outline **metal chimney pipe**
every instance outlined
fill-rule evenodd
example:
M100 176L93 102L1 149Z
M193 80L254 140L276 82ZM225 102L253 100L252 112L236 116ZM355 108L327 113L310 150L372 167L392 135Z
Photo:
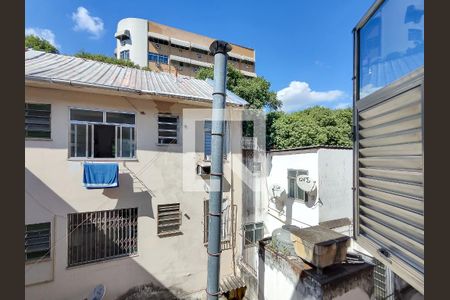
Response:
M223 158L224 114L226 94L227 52L231 51L231 45L224 41L216 40L210 46L210 50L214 57L214 88L213 92L211 142L211 163L210 182L209 219L208 245L207 249L208 257L207 282L207 287L206 291L208 300L218 299L220 294L219 287L220 265L221 241L222 190L223 172Z

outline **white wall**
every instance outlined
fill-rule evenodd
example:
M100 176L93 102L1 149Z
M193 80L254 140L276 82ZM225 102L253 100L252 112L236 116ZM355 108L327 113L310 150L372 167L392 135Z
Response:
M348 149L318 149L318 155L319 183L319 199L323 203L320 207L319 223L320 222L341 218L348 218L353 219L353 199L352 195L353 177L353 151Z
M26 202L25 223L52 222L53 238L52 259L48 261L27 263L25 267L26 286L25 291L26 299L83 299L100 283L105 284L107 291L106 299L114 299L134 286L150 282L158 283L170 288L187 292L199 291L205 288L206 278L207 254L203 239L204 224L203 201L209 197L205 191L189 192L183 191L182 176L182 145L157 146L157 112L169 112L182 115L183 108L202 108L192 105L146 99L127 98L110 95L88 93L80 89L68 91L31 87L25 88L25 102L51 103L51 121L52 139L48 141L25 140L25 196ZM139 189L127 173L123 162L119 162L120 188L88 190L82 186L83 162L68 159L69 129L69 108L71 107L95 108L136 113L137 159L126 163L127 167L134 171L150 190L150 193ZM67 213L138 207L138 255L132 256L67 268ZM163 238L157 237L157 204L180 203L182 215L181 235ZM232 250L224 250L221 256L221 276L232 274ZM235 125L231 145L233 153L240 153L240 126ZM239 180L234 180L232 191L225 193L225 197L236 198L242 194ZM226 181L231 182L231 160L226 160L224 170ZM196 159L192 156L192 176L196 176L195 171ZM239 154L232 154L232 158L239 162ZM137 113L135 107L144 114ZM202 158L203 153L196 153Z
M316 152L288 154L284 153L281 154L274 152L267 155L267 169L268 173L267 182L269 197L268 212L266 220L264 221L269 234L274 230L285 224L291 224L301 227L305 227L317 225L319 221L319 207L308 208L305 203L291 200L287 198L288 188L287 169L301 169L308 170L309 175L313 180L318 181L319 172L318 171L318 157ZM281 196L276 199L270 200L270 196L273 196L271 189L273 185L279 185L281 188Z
M120 52L124 50L130 50L130 60L136 64L142 67L148 66L148 21L144 19L134 18L126 18L119 21L117 27L117 31L129 30L130 34L131 43L129 45L128 43L122 46L120 41L116 38L116 57L120 59Z

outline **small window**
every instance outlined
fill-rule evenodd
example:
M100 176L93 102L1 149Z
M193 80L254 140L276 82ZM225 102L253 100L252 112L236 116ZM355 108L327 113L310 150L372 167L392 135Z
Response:
M51 225L52 224L49 222L44 223L25 225L25 261L50 257L51 252L50 248L51 244Z
M68 214L68 267L79 265L121 257L133 255L137 253L138 208L126 208L122 209Z
M157 53L149 52L148 55L148 60L154 62L158 64L168 64L168 56L166 55L162 55Z
M308 175L308 171L306 170L300 170L288 169L288 197L297 200L307 201L307 196L306 192L299 188L297 184L297 176L302 175Z
M51 139L51 104L41 104L25 103L25 138L38 138Z
M231 209L229 201L227 198L223 199L222 207L221 230L221 235L222 251L230 246L231 236ZM209 225L209 200L204 200L204 244L208 243Z
M175 203L173 204L164 204L158 205L158 209L157 234L160 236L170 235L180 233L181 219L180 203Z
M106 112L106 122L109 123L127 124L131 124L134 125L135 123L135 116L134 114L122 113L110 112Z
M264 226L263 222L260 222L256 223L252 223L244 225L244 244L245 246L254 245L260 240L264 238Z
M131 58L129 57L130 51L128 50L124 50L120 52L120 59L124 60L128 60Z
M168 114L160 114L158 117L158 143L161 144L177 144L178 130L178 118L179 117Z

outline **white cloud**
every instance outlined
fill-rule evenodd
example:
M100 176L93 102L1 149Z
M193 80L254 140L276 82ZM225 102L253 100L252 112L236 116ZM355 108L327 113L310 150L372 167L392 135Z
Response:
M91 16L89 11L81 6L77 8L76 12L72 13L72 19L75 23L74 30L77 31L85 31L91 33L91 38L98 39L104 31L104 24L102 19L98 17Z
M60 50L60 45L56 42L56 38L54 33L50 30L49 29L35 28L30 27L25 29L25 35L33 35L37 36L46 40L54 46Z
M337 103L334 107L334 109L340 109L351 108L352 106L353 105L349 102L340 102L342 103Z
M340 99L344 99L346 96L344 92L340 90L319 91L315 91L311 89L308 83L299 81L292 81L288 87L284 88L277 92L277 98L283 102L283 110L290 112L293 111L304 109L310 106L326 104Z

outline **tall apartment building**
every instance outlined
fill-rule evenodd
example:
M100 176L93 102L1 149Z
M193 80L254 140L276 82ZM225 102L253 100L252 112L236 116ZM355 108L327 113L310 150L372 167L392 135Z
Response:
M214 59L209 50L209 46L214 40L213 38L182 30L143 19L135 18L125 18L118 22L116 35L117 43L115 54L117 58L128 59L142 67L148 66L150 70L190 76L195 76L195 72L201 67L213 67ZM242 72L245 76L256 77L255 68L255 50L250 48L234 44L231 44L233 49L229 53L229 64L232 65Z

